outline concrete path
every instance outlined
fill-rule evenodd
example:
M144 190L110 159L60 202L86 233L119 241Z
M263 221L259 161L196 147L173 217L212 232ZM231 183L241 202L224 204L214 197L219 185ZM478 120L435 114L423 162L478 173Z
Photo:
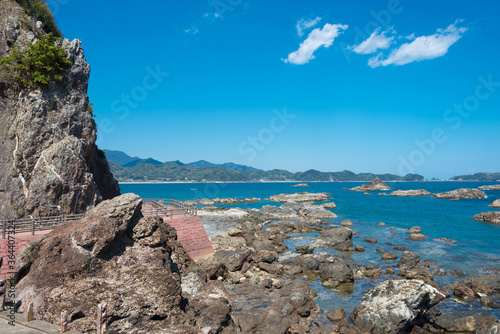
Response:
M25 322L23 314L16 313L16 317L15 326L9 324L10 319L7 318L8 312L7 311L0 312L0 333L11 334L37 334L41 333L50 334L54 334L59 333L59 327L55 325L40 320L36 320L29 322ZM65 332L65 333L72 334L81 334L81 333L74 331Z

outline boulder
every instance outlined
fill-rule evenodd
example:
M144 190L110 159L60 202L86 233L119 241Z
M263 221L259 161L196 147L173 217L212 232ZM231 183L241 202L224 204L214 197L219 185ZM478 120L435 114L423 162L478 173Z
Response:
M313 207L305 207L300 209L299 212L300 216L305 218L322 219L326 219L335 218L338 216L337 215L326 209L320 206L315 206Z
M328 320L329 320L332 322L338 322L345 318L346 311L342 308L336 308L329 311L328 310L327 316Z
M326 193L315 193L301 192L303 193L282 194L270 196L270 200L274 202L290 202L288 201L297 202L302 202L315 201L313 202L322 201L326 201L326 200L331 197Z
M298 184L292 185L292 187L309 187L309 185L305 183L302 183Z
M370 243L374 244L378 242L377 239L373 238L367 238L369 239L364 239L364 241Z
M496 208L500 208L500 199L498 199L496 200L489 205L491 207Z
M315 247L310 244L298 244L300 245L296 245L295 248L296 249L298 253L303 254L309 254L313 253Z
M315 248L333 248L344 251L353 250L353 244L352 240L353 232L351 229L342 227L343 228L334 228L323 231L322 234L313 241L312 244Z
M490 334L496 334L500 332L500 321L486 311L474 310L466 310L464 311L459 311L448 313L444 313L435 317L431 320L432 324L435 328L446 332L447 333L467 333Z
M397 254L392 252L384 252L381 257L382 260L396 260L397 258Z
M394 191L389 194L390 196L399 197L411 197L424 196L431 195L433 194L429 192L426 190L422 189L418 189L416 190L398 190Z
M500 224L500 211L495 211L491 212L482 212L484 213L477 214L474 216L474 220L490 223L496 224Z
M368 325L373 326L372 333L387 333L391 334L404 333L408 333L413 325L421 319L427 311L439 303L445 296L436 289L420 280L387 280L377 285L378 286L366 293L361 302L350 315L351 320L356 327L362 328Z
M460 285L456 287L455 287L453 291L454 296L458 299L464 301L469 302L474 300L475 299L475 295L474 291L470 288L464 285Z
M440 193L435 194L434 197L444 199L465 199L484 198L486 197L484 193L479 189L461 188L462 189L458 189L446 192Z
M198 333L206 323L218 331L236 331L233 319L236 315L232 309L225 290L217 281L205 281L206 273L193 262L178 242L175 230L157 216L142 217L141 210L142 201L137 195L127 194L103 202L88 212L85 218L61 225L38 241L35 247L28 245L23 257L16 265L18 269L24 268L18 279L16 287L17 298L24 306L33 301L36 318L59 324L60 312L66 309L71 327L83 333L95 332L96 306L103 302L107 302L108 331L120 333L169 332ZM215 308L226 308L224 317L206 317L205 309L210 305Z
M252 251L248 249L244 249L240 250L231 250L233 251L225 250L220 250L216 251L214 255L213 255L215 259L225 266L229 272L234 272L240 270L242 267L244 262L252 255Z
M405 251L404 251L398 263L398 267L402 270L404 271L412 269L416 267L420 262L420 258L419 254L415 252Z
M343 227L349 227L353 226L353 223L349 220L346 219L342 221L340 225Z
M322 280L329 281L337 281L341 283L346 283L353 282L356 269L355 263L350 259L342 255L335 255L330 259L331 263L325 266L320 269L320 276Z
M369 191L384 191L391 190L391 188L385 183L380 180L380 179L377 178L368 184L364 184L350 189L352 191L360 191L364 192Z
M420 233L413 233L406 239L411 240L418 241L423 240L428 237Z
M333 202L329 202L325 203L320 205L320 206L326 209L336 209L337 207L335 203Z
M415 226L411 228L409 228L409 232L412 233L421 233L421 228L419 226Z

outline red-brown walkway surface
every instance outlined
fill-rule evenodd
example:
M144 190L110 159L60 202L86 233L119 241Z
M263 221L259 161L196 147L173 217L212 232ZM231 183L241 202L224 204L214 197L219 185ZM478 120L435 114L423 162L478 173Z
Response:
M172 217L172 218L160 215L167 224L176 229L178 240L190 256L195 260L212 253L215 253L200 218L196 216L177 214ZM143 210L146 211L152 207L148 204L143 205ZM167 209L169 210L174 208L168 206Z
M190 256L195 260L214 252L213 248L201 221L199 217L190 215L176 214L173 218L162 216L165 223L167 223L177 231L178 240ZM21 249L29 243L51 232L51 230L37 231L34 236L29 232L16 233L15 236L14 250L16 258ZM2 239L0 234L0 254L3 258L3 264L0 270L0 278L8 278L13 270L9 268L8 237ZM146 204L142 206L145 211L151 208L150 204ZM166 207L170 210L176 208Z

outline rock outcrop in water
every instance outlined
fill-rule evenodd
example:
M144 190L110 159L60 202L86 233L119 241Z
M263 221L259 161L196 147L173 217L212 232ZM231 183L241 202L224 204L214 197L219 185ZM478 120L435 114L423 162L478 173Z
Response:
M496 200L489 205L491 206L489 207L500 208L500 199L498 199Z
M303 193L282 194L270 196L270 200L274 202L294 202L325 201L331 197L326 193L315 193L301 192Z
M500 184L494 184L496 185L492 185L480 186L479 189L484 190L500 190Z
M474 217L474 220L481 221L489 223L498 224L500 224L500 211L492 211L490 212L485 212L478 214L477 213Z
M234 313L226 291L218 280L206 282L206 274L194 263L176 240L176 231L158 217L142 217L141 210L142 201L137 195L127 194L102 203L90 211L84 219L61 225L48 235L25 248L18 258L19 281L16 287L17 297L25 306L33 302L36 318L58 324L60 312L66 310L69 316L70 327L85 333L95 333L96 305L107 302L107 319L109 333L200 333L202 328L210 328L215 333L235 333Z
M429 192L426 190L422 189L418 189L416 190L398 190L394 191L389 194L390 196L399 197L411 197L424 196L431 195L433 194Z
M484 193L479 189L461 188L459 189L458 189L446 192L440 193L435 194L434 197L444 199L452 199L456 200L461 199L471 199L484 198L486 197Z
M385 183L380 180L380 179L377 178L368 184L364 184L350 189L352 191L363 191L361 192L370 191L387 191L392 189Z
M53 81L43 88L13 89L9 82L0 78L0 217L14 218L35 215L52 215L78 213L84 212L88 206L94 205L103 200L119 195L119 187L109 170L109 166L103 154L99 152L95 144L97 133L96 125L91 112L87 111L89 104L87 90L90 68L84 57L84 53L79 40L65 40L58 43L66 50L68 60L72 63L61 75L61 81ZM0 58L10 54L13 46L37 41L37 37L45 34L14 0L0 0Z

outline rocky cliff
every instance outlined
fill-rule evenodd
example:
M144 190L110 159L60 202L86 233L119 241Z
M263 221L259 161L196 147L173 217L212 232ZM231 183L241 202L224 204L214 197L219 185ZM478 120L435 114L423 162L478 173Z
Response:
M119 195L119 186L110 171L105 157L98 150L95 144L97 133L96 124L93 119L92 113L88 111L89 101L87 91L90 67L85 59L80 40L65 40L58 42L65 50L71 65L62 72L61 81L51 81L46 87L36 88L15 89L10 82L0 78L0 219L7 218L80 213L103 200ZM42 28L42 24L26 14L23 8L12 0L0 0L0 58L11 53L13 47L35 42L46 33Z

